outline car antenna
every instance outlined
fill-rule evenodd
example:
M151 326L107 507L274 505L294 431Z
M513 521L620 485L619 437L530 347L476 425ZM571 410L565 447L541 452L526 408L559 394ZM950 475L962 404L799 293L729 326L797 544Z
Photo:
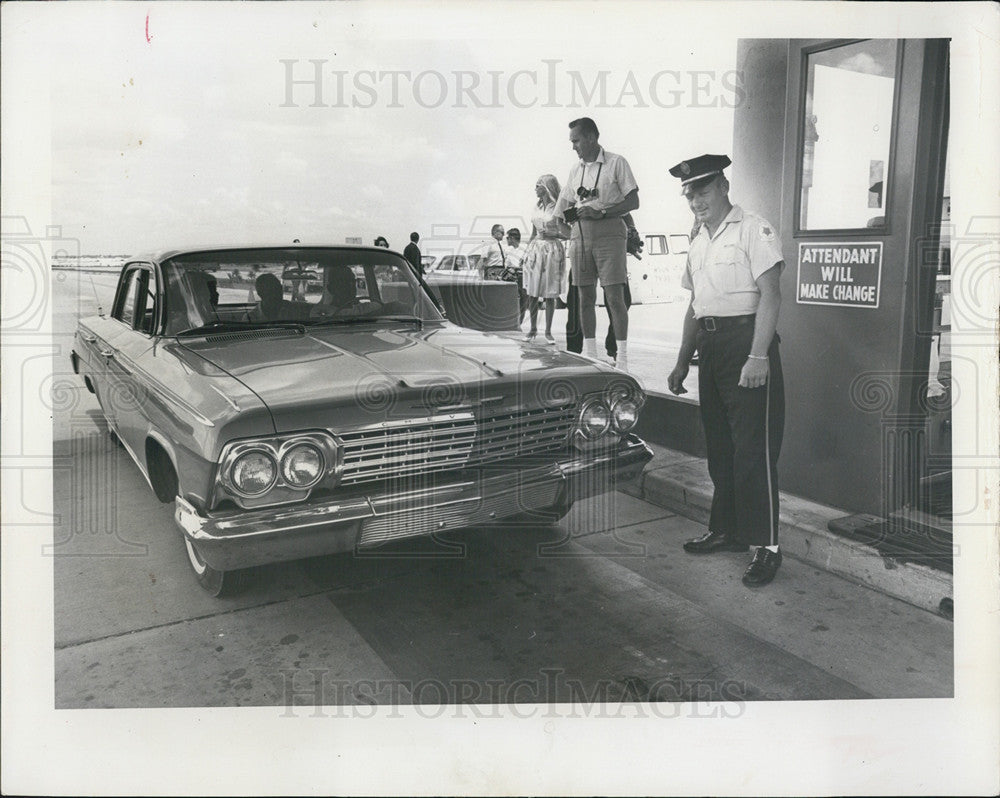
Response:
M97 304L97 311L99 316L104 316L103 310L93 278L92 272L88 272L88 276L90 280Z

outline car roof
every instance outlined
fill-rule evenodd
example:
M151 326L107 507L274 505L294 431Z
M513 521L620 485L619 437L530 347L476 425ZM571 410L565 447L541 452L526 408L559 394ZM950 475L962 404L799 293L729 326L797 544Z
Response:
M222 245L159 250L125 258L125 262L147 261L159 263L178 256L187 255L220 253L224 252L274 250L305 252L323 250L323 251L338 250L355 251L360 250L386 252L391 252L400 257L404 257L399 251L371 245L335 244L322 245L304 244L267 244L249 245L241 244L228 246Z

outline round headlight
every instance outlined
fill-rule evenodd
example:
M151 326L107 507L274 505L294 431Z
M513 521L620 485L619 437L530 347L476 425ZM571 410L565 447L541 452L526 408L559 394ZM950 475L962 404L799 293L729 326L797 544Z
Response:
M271 456L262 451L254 450L246 453L238 457L233 464L231 471L231 479L234 486L241 492L247 495L258 495L270 489L275 482L277 471L275 463Z
M295 488L307 488L319 481L323 474L324 468L324 459L322 453L314 446L307 444L294 445L281 459L281 475L286 484Z
M594 400L586 404L581 411L579 425L582 432L587 438L594 439L602 435L608 430L610 423L610 414L608 408L603 402Z
M619 399L612 405L611 412L612 422L615 428L622 432L626 432L632 429L638 421L639 409L637 402L627 396Z

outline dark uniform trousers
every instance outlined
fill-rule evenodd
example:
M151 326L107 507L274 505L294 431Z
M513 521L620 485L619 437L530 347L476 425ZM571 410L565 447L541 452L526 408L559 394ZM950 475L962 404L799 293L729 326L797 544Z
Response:
M754 326L752 322L727 327L711 332L699 327L697 339L699 362L699 401L706 438L708 466L714 486L709 529L750 545L778 545L778 490L776 465L783 436L784 414L783 377L776 333L769 349L769 376L766 385L756 388L739 387L738 382L752 345Z

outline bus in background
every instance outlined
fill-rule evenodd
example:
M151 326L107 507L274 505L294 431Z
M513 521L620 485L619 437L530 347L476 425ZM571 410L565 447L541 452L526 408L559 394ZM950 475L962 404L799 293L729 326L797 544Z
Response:
M629 256L627 260L629 286L633 305L687 301L689 293L681 287L681 279L686 264L689 241L688 234L666 234L659 233L643 235L644 245L641 258ZM603 292L598 292L598 304L603 305Z

